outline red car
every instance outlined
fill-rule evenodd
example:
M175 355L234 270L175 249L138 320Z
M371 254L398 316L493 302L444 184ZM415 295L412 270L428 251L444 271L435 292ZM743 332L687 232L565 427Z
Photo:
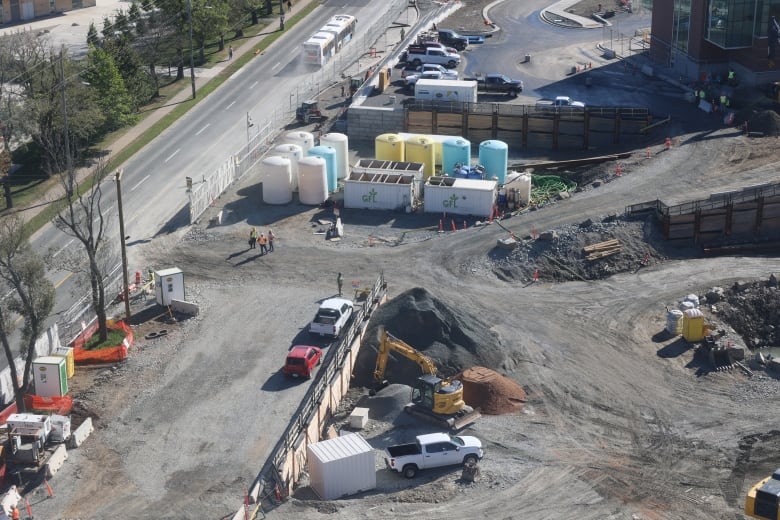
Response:
M319 347L304 345L296 345L291 348L287 356L285 364L282 370L285 375L289 377L299 377L310 378L315 366L321 363L322 351Z

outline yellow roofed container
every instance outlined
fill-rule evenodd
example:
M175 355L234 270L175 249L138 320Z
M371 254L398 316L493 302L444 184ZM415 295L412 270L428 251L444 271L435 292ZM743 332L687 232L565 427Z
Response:
M702 311L698 309L688 309L683 312L683 329L682 333L685 340L691 342L696 342L701 341L704 337L705 328L704 321L704 317Z
M376 160L401 162L405 160L405 143L402 137L397 134L387 133L379 135L375 139L375 156Z
M405 146L405 159L410 162L421 163L424 165L424 178L427 179L435 174L435 147L433 142L429 137L423 136L415 136L407 139Z

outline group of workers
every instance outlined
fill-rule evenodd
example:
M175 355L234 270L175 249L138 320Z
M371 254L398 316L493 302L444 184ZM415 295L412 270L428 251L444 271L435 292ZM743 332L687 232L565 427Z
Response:
M726 110L730 108L731 102L729 97L725 93L721 93L720 96L713 96L710 101L712 108L713 112L716 112L720 110ZM695 90L696 98L696 102L703 101L707 101L709 96L707 90L703 88Z
M270 228L267 236L261 232L258 236L256 228L252 227L250 231L249 242L250 249L255 249L258 244L260 247L260 254L263 255L274 251L274 245L275 235Z

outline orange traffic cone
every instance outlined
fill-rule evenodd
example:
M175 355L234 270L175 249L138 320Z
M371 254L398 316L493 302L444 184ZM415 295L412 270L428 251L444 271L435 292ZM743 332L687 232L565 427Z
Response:
M622 170L620 162L619 164L618 162L616 168L615 172L616 176L620 177L621 175L622 177Z
M538 269L535 269L533 277L534 282L538 281L539 277L539 273Z
M665 146L666 150L670 150L672 146L672 142L670 137L667 137L665 140Z
M464 218L463 225L463 229L466 230L467 228L467 223L465 219Z
M441 218L439 221L439 226L438 231L439 233L443 233L443 222Z
M44 479L44 483L46 487L49 498L53 498L54 496L53 490L49 483L47 479Z
M451 224L452 230L453 232L457 230L456 225L454 219L451 219Z
M647 147L647 153L646 151L647 156L646 154L647 159L649 159L651 158L651 154L650 147Z

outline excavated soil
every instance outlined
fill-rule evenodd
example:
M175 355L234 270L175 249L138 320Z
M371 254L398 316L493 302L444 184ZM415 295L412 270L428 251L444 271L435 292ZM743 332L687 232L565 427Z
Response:
M774 110L764 110L751 117L748 122L748 129L752 132L759 132L767 136L780 136L780 116Z
M469 405L485 414L496 415L518 412L527 398L525 390L516 382L494 371L484 367L472 367L455 377L463 382L464 394L464 401Z

